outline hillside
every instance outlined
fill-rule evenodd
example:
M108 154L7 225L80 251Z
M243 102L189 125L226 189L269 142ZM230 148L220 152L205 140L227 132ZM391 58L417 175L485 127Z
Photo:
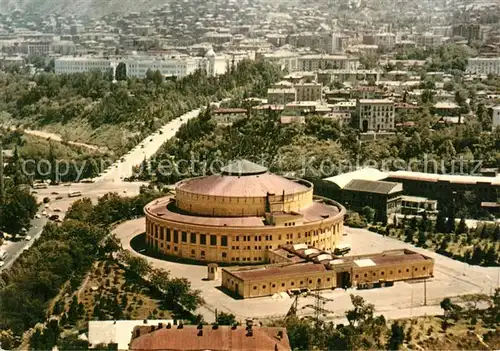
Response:
M19 10L39 13L44 15L49 14L76 14L80 16L98 17L115 12L118 13L126 13L136 11L145 11L165 4L165 1L157 0L111 0L107 1L97 0L81 0L77 1L65 0L55 0L51 1L41 0L0 0L0 13L7 13L19 9Z

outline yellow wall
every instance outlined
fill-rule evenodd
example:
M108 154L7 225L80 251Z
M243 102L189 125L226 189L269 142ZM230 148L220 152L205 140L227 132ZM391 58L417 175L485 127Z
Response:
M321 272L313 272L305 276L301 274L286 277L274 276L263 279L251 279L244 281L238 278L228 269L222 269L222 286L236 293L243 298L250 298L254 297L269 296L281 292L286 292L290 289L303 288L307 288L311 290L337 288L337 274L344 271L340 268ZM351 284L355 287L363 283L371 284L383 281L397 281L432 277L434 264L433 260L429 260L413 262L402 262L399 264L376 266L363 268L355 267L346 271L351 274Z
M289 277L270 277L263 279L253 280L250 282L244 282L226 270L222 271L222 285L223 287L235 292L240 296L244 298L249 298L267 296L293 289L302 288L307 288L311 290L320 289L330 289L336 287L336 275L335 271L319 272L310 273L307 277L300 275ZM236 285L239 287L236 292Z
M303 243L325 250L331 250L339 243L343 232L343 211L338 215L314 223L292 226L273 226L251 227L215 227L185 224L166 220L154 216L146 211L146 238L149 245L168 255L173 255L185 258L205 261L235 263L264 263L267 259L267 249L278 249L281 245ZM210 235L215 236L216 244L211 246ZM201 234L204 234L206 239L205 244L201 243ZM194 233L195 243L191 242L191 233ZM167 229L170 230L170 240L167 240ZM174 231L177 232L177 244L174 240ZM226 245L222 245L222 240L227 240ZM186 241L183 241L183 231L185 234Z
M182 190L177 187L176 198L176 206L185 211L196 214L214 216L264 216L266 211L266 197L230 197L202 195ZM280 211L298 211L311 205L313 201L313 189L311 188L303 192L292 194L285 194L284 202L282 194L269 197L270 207L271 212Z
M361 267L354 267L352 271L351 281L353 286L357 286L361 283L369 283L381 281L394 281L424 278L433 275L433 260L425 260L427 261L408 262L404 262L397 264L359 268Z

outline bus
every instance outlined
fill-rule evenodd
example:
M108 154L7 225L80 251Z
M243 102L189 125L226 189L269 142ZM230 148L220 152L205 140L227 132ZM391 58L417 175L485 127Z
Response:
M48 188L48 184L43 182L41 183L34 183L33 185L33 189L46 189Z
M68 197L77 197L82 196L81 192L79 191L72 191L74 192L69 192L68 195Z
M351 245L349 244L340 244L335 247L334 252L335 255L344 255L350 252L351 250Z

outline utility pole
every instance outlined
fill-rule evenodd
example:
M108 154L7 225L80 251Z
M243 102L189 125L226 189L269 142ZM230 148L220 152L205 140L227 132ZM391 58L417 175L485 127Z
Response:
M428 305L427 304L427 293L426 284L427 278L424 278L424 306Z

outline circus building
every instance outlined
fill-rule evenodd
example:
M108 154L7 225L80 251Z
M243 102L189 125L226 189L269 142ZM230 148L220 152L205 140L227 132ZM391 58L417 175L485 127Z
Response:
M175 197L169 196L157 199L145 206L147 243L154 249L167 255L203 261L245 264L262 263L269 261L268 255L270 251L286 245L303 243L324 250L333 250L340 241L343 231L344 208L333 200L313 196L313 185L305 180L285 178L271 173L266 168L246 160L239 160L221 169L221 174L183 180L176 185Z

